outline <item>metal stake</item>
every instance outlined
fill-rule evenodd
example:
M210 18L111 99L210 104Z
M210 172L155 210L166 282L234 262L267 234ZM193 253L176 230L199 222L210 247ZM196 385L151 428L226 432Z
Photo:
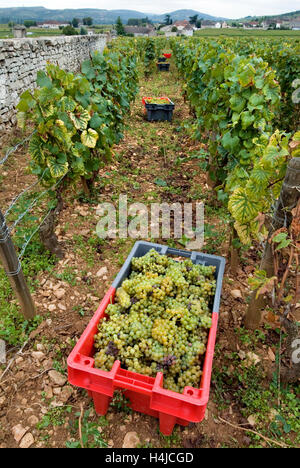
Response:
M36 314L35 307L22 270L21 264L18 257L2 212L0 211L0 258L1 260L12 287L19 301L22 311L22 312L26 319L32 319Z

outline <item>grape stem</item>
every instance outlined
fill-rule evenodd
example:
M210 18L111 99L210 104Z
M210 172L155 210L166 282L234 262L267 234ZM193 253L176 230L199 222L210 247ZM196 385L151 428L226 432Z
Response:
M274 444L282 448L289 448L289 446L283 443L276 441L265 436L257 432L250 429L244 428L242 427L229 422L220 417L218 419L222 422L236 429L238 429L245 432L249 432L254 434L260 437L270 444Z

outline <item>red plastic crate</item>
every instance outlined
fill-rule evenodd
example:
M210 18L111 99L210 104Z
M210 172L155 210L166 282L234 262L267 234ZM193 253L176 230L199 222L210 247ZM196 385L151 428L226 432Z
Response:
M163 54L165 58L166 56L167 59L171 58L172 54L170 53L165 53Z
M146 104L146 100L148 99L152 99L153 97L152 95L151 97L147 96L149 97L144 97L142 98L142 102L145 107ZM154 99L158 99L162 100L165 99L169 101L171 103L170 99L167 97L158 97Z
M68 367L68 379L71 384L86 389L93 399L96 413L102 415L106 414L109 404L113 397L115 390L121 389L125 391L125 395L130 401L130 405L133 410L159 418L160 430L164 435L170 435L176 423L185 426L192 422L197 423L203 420L209 397L212 367L217 329L218 319L218 311L212 313L212 326L209 333L206 353L201 381L199 388L186 386L182 394L163 388L163 372L158 372L155 378L123 369L119 360L115 361L110 372L94 368L94 337L97 332L99 323L106 315L105 311L109 303L114 303L116 288L111 286L93 317L69 356L67 361ZM221 276L223 276L224 265L222 264L222 272Z

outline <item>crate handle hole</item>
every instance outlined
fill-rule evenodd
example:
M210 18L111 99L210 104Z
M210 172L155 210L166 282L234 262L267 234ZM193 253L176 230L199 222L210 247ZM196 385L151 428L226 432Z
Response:
M90 365L91 363L91 361L89 360L84 360L84 365Z

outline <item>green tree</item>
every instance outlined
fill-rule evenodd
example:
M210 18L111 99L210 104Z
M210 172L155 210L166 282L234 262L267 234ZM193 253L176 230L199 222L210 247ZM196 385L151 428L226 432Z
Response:
M165 16L164 23L166 25L171 25L173 22L171 18L170 14L166 14Z
M127 25L132 26L141 26L146 25L150 22L148 17L144 17L146 18L129 18L127 22Z
M62 34L65 35L69 36L74 35L78 35L78 33L74 27L70 25L66 26L62 29Z
M73 18L72 22L71 22L73 27L76 28L78 27L79 23L79 19L77 18Z
M83 18L83 24L89 26L91 26L93 23L93 19L90 17L87 17Z
M25 20L24 22L24 26L27 28L29 28L33 26L36 26L37 25L36 21L32 20Z
M202 24L203 18L199 18L201 19L198 19L196 23L196 26L199 30L202 26Z
M116 31L118 36L124 36L126 35L124 27L121 19L120 16L119 16L116 21Z
M127 22L127 25L132 26L136 26L140 25L140 19L134 18L129 18Z
M194 15L189 17L189 23L193 25L196 25L198 18L198 14Z
M80 30L80 35L87 35L87 30L83 27L81 27Z

